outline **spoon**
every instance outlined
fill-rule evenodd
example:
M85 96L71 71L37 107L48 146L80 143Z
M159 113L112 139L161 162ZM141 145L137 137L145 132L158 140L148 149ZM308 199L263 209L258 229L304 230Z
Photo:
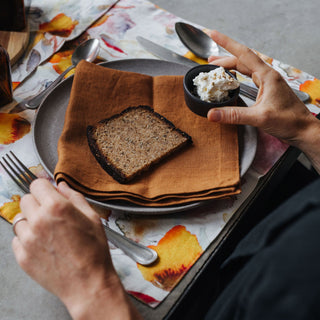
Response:
M216 44L206 33L199 29L189 24L181 22L177 22L175 25L175 29L178 36L183 44L193 53L197 56L203 59L208 59L210 55L215 55L230 56L231 54L223 48ZM240 93L246 96L251 99L255 100L258 93L258 89L247 85L243 83L240 83ZM302 102L307 102L310 98L309 94L296 89L292 89L294 92Z
M120 249L127 255L136 262L142 265L150 265L158 259L158 255L157 252L130 239L116 232L109 227L107 222L104 218L100 218L105 230L108 240Z
M206 60L212 55L218 55L224 53L223 55L232 55L221 47L216 44L206 33L199 29L189 24L181 22L177 22L175 25L175 29L182 43L193 53L197 56L201 58Z
M37 95L24 103L27 108L32 109L36 109L41 103L45 96L46 96L55 88L57 84L61 82L66 74L71 70L76 67L78 63L82 60L86 60L86 61L90 62L94 61L98 54L99 50L99 39L89 39L78 46L75 50L73 54L71 59L72 65L68 67L65 71L58 76L56 80L51 83L47 88Z

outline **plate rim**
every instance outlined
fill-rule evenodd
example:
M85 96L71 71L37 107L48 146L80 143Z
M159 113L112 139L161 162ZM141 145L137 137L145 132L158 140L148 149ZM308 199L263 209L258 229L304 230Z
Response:
M93 204L117 211L135 214L141 214L145 215L152 214L167 214L185 211L204 205L213 200L196 201L191 203L171 206L146 207L128 202L123 206L120 201L112 200L105 202L101 202L97 200L85 197L87 201ZM37 143L36 131L40 116L44 111L47 100L65 85L73 81L74 76L73 74L59 83L42 101L37 111L32 125L33 139L33 143L36 154L41 164L50 177L54 180L54 172L51 172L40 153ZM183 68L187 71L189 67L178 63L155 59L135 58L130 59L122 59L98 63L101 66L108 67L118 63L122 64L135 63L144 64L155 63L169 65L174 65ZM256 142L252 149L253 149L250 154L251 156L247 166L243 168L240 160L240 178L244 175L250 167L253 162L257 146L257 134L255 128L248 126L244 126L246 134L251 135L251 139L254 138ZM118 202L121 204L116 204L112 202ZM164 71L164 75L168 73ZM245 147L245 140L243 144Z

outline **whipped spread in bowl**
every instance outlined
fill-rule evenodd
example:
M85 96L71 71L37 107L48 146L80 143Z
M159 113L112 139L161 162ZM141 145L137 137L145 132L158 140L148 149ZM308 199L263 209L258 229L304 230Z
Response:
M183 79L183 85L185 102L188 108L194 113L203 117L207 117L208 111L213 108L236 105L239 96L240 88L240 84L233 75L232 73L219 66L211 64L206 64L202 65L198 65L188 70Z
M215 69L208 72L201 72L193 79L193 83L196 89L196 91L201 100L208 102L221 102L229 98L229 94L230 90L237 89L240 85L238 81L227 73L223 67L220 67Z

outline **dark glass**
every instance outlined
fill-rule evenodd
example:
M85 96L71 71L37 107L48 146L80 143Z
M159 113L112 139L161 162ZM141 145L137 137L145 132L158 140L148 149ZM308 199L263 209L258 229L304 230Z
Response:
M9 56L6 50L0 45L0 106L10 103L13 99L12 87L11 72L10 61Z
M0 30L13 31L19 31L23 30L26 26L25 9L24 4L24 0L0 0Z

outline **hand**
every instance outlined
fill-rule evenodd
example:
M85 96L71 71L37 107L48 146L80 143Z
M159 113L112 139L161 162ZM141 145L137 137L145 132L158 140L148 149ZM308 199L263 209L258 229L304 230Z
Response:
M213 40L218 44L234 55L226 57L213 56L208 59L209 63L215 64L223 67L227 69L234 69L248 76L250 76L259 89L258 95L255 104L251 107L247 108L241 107L227 107L212 109L208 112L208 121L232 124L245 124L257 127L289 144L300 148L309 158L317 170L320 170L320 121L314 117L307 108L297 97L279 73L269 66L262 60L251 50L245 46L216 31L212 31L210 35Z
M57 191L47 180L39 179L32 183L30 189L31 193L24 196L21 200L21 215L27 219L17 223L15 230L17 235L13 240L12 245L17 260L21 267L34 279L45 288L58 296L67 307L73 318L98 319L105 317L107 307L109 306L108 314L116 318L119 311L129 314L133 309L129 303L120 281L113 267L105 234L98 215L90 206L83 196L69 188L65 182L59 183Z

